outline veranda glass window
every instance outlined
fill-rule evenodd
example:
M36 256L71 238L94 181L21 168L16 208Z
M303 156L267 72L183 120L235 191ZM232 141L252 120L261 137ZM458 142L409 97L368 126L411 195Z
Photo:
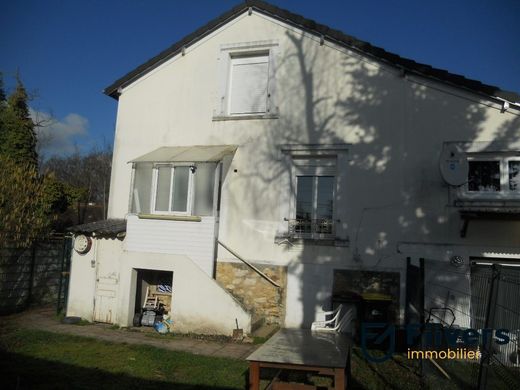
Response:
M213 216L215 183L215 174L218 163L201 163L186 165L135 163L134 168L130 207L130 212L140 214L152 213L161 214L172 214L206 216Z
M171 211L187 212L188 202L189 183L190 177L189 167L184 166L182 167L175 167L173 170L173 177L171 205Z
M154 209L156 212L177 213L188 213L189 190L191 178L189 166L174 166L160 165L156 167L156 186L155 205Z
M193 215L206 216L213 215L213 202L215 187L215 178L216 164L206 163L208 164L199 164L195 173L194 188Z
M153 181L153 164L149 163L140 163L134 165L134 170L133 187L131 195L131 200L130 211L133 213L150 213L152 181Z

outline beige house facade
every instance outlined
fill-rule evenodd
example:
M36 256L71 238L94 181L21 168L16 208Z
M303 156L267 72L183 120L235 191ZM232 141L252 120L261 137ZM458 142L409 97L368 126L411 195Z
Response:
M288 327L309 327L321 311L347 295L379 294L393 308L392 321L403 322L407 314L408 267L424 263L424 309L450 307L459 326L471 326L471 272L477 260L515 265L520 259L520 226L516 218L520 202L520 98L511 93L401 58L258 1L249 1L229 11L104 90L118 101L108 218L124 220L127 227L115 237L93 234L90 252L73 254L67 314L129 326L135 312L140 269L172 272L172 316L182 331L230 334L237 323L248 332L260 321ZM102 285L105 276L112 275L111 283ZM101 291L111 291L104 304Z

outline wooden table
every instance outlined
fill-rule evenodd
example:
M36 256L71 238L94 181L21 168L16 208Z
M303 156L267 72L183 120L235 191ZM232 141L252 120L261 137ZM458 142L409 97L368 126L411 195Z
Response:
M260 368L274 368L292 370L314 371L322 375L329 375L334 377L334 390L344 390L346 385L345 378L346 371L350 366L350 358L351 340L350 336L336 332L324 331L313 331L306 329L281 329L263 345L246 358L249 362L249 381L251 390L259 390L260 374ZM296 386L289 386L286 388L299 388ZM303 386L300 388L309 388Z

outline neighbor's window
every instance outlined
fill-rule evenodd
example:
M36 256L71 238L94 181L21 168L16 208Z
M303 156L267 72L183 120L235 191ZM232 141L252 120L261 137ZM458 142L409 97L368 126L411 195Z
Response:
M230 62L230 71L228 87L228 113L232 115L259 114L268 112L268 100L270 95L268 90L269 82L269 56L267 52L264 54L252 54L248 55L232 56Z
M520 195L520 158L516 157L477 157L468 157L468 162L469 168L468 172L467 193L469 195L487 197L514 197Z
M139 163L134 165L134 174L131 205L131 213L143 213L170 214L207 216L213 215L213 199L216 167L216 163L202 163L187 165Z
M500 161L482 161L475 160L469 161L468 184L468 190L474 192L496 192L500 191Z
M290 232L295 235L299 235L316 238L333 235L334 203L336 182L335 171L335 158L317 158L315 159L293 159L294 168L295 193L295 219L290 221Z
M509 190L512 191L516 192L520 192L520 160L515 160L511 161L508 161L508 178Z

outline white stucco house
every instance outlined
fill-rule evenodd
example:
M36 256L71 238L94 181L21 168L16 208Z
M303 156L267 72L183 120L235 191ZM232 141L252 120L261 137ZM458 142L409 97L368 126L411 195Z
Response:
M105 89L105 93L118 101L108 220L72 229L80 240L72 256L67 314L128 327L142 303L144 287L159 279L171 287L171 314L178 331L230 334L237 324L247 332L261 322L274 322L287 327L308 327L323 307L338 302L377 296L389 311L388 320L399 323L414 315L408 306L416 289L422 288L423 309L450 307L459 326L471 325L473 277L476 262L511 264L520 261L520 185L520 95L410 60L260 1L246 1L182 39ZM414 275L422 274L422 286ZM412 271L422 263L421 273Z

